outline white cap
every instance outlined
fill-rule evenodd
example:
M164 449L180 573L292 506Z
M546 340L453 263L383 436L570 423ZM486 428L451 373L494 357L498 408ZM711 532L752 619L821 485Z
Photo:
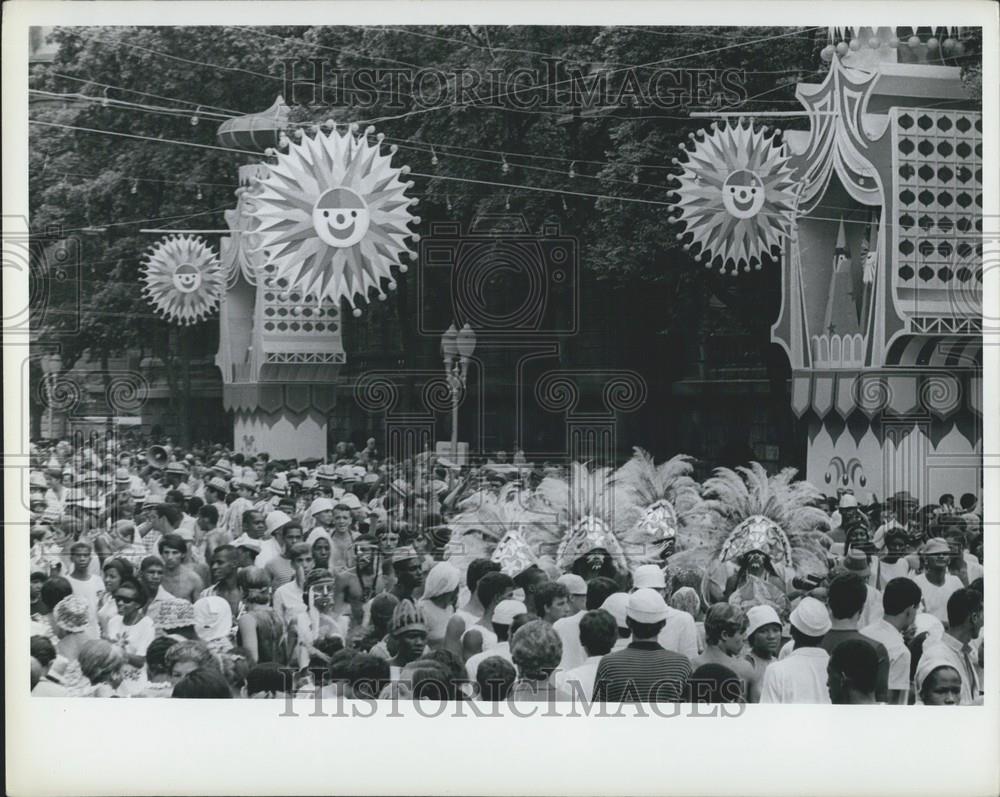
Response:
M268 514L265 521L266 529L268 533L272 533L279 529L283 526L292 521L291 517L282 511L276 510Z
M782 625L781 621L776 611L770 605L758 605L752 607L747 610L748 625L746 633L748 637L764 625L773 624Z
M602 605L601 608L610 613L614 617L619 628L627 628L627 609L630 597L627 593L619 592L609 596Z
M527 612L527 608L523 602L516 600L508 599L500 602L494 610L492 619L494 623L509 626L517 615L522 614Z
M789 616L791 625L807 636L818 637L825 635L831 629L831 622L829 613L825 605L815 598L805 596Z
M653 588L639 588L629 595L627 607L627 617L642 623L656 623L665 620L668 612L666 603L662 595Z
M646 588L657 589L663 589L667 586L664 572L658 565L652 564L647 564L637 567L633 574L633 585L634 589Z
M334 507L334 503L331 499L324 497L317 497L311 504L309 508L309 513L314 516L323 511L332 511Z
M338 502L349 507L353 511L361 508L362 506L361 502L357 495L352 492L345 492L340 498Z
M556 582L566 587L570 595L581 595L585 596L587 593L587 583L582 577L576 574L569 573L561 575Z

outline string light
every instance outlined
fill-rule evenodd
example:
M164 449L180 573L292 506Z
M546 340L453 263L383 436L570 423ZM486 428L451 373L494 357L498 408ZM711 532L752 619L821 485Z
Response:
M134 195L138 193L138 182L137 180L133 180L130 191L130 193Z
M103 108L108 108L110 105L110 100L108 95L109 87L105 87L103 94L103 98L101 102Z
M434 147L432 145L431 151L432 155L431 160L431 164L436 167L439 163L439 160L436 154Z
M505 210L509 211L510 209L510 194L508 193L506 197L505 204Z
M502 173L505 175L509 174L510 167L506 159L505 155L501 153L501 159L502 163L501 168Z
M195 112L192 116L189 123L193 126L197 126L199 123L199 112L201 111L201 107L202 106L198 105Z
M202 191L200 185L199 185L197 189L197 193L196 196L197 200L202 200L203 196Z
M639 174L638 169L637 169L633 171L631 179L634 185L639 183Z
M566 201L565 196L563 196L559 198L561 198L562 208L564 212L568 212L568 207Z
M569 168L568 172L568 176L571 180L576 177L575 165L576 161L572 161Z

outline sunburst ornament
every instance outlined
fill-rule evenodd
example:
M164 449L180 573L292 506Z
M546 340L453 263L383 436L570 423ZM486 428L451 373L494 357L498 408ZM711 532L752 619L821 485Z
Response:
M399 179L409 173L408 166L394 167L391 162L397 148L394 144L386 155L381 152L382 133L371 143L374 128L366 128L364 135L356 136L356 124L339 132L334 124L328 133L317 127L314 136L304 135L298 143L289 142L287 153L279 153L252 199L252 214L259 222L260 249L264 252L264 268L274 265L273 278L317 302L346 300L356 317L362 313L355 303L367 300L372 290L384 301L383 280L390 291L397 287L390 268L395 265L404 274L408 268L401 261L402 255L415 256L407 241L417 242L420 237L407 228L421 220L408 211L418 201L404 194L414 184Z
M201 321L216 309L224 290L224 280L216 253L200 237L173 235L165 238L150 249L146 255L143 293L159 314L176 323L187 325Z
M694 150L681 146L689 158L682 164L675 158L672 163L683 166L674 204L681 214L671 218L671 222L685 224L685 230L677 235L678 240L686 240L685 249L697 248L696 256L709 268L718 265L721 273L760 270L762 256L779 248L783 237L792 235L797 198L797 187L788 157L774 140L764 129L755 129L753 125L716 123L710 134L694 139Z

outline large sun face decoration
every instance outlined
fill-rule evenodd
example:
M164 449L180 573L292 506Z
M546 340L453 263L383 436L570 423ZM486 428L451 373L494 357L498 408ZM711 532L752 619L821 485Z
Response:
M679 180L674 206L681 213L670 221L684 224L686 228L678 236L709 267L718 266L721 272L760 269L762 256L772 254L792 231L797 199L797 190L787 158L765 131L741 124L733 126L714 124L712 133L695 142L693 151L682 146L688 157Z
M421 221L407 209L418 201L404 195L412 183L400 180L410 169L391 166L395 145L387 155L381 153L382 134L372 143L368 142L374 128L368 128L363 136L355 136L356 125L347 130L326 132L318 129L313 137L304 135L299 143L289 143L288 153L280 153L251 199L252 214L260 223L256 230L265 259L265 267L274 266L272 277L316 302L346 300L349 305L366 300L374 290L384 300L383 280L390 291L396 287L390 268L395 265L404 273L408 268L399 259L414 255L407 242L420 238L407 227Z
M199 238L176 235L166 238L150 249L146 256L143 293L160 315L171 321L185 325L201 321L216 308L224 289L224 281L215 252Z
M733 529L723 546L720 556L721 561L737 560L744 555L755 551L766 554L772 562L781 565L791 562L791 545L784 531L773 521L761 515L755 515L745 519Z

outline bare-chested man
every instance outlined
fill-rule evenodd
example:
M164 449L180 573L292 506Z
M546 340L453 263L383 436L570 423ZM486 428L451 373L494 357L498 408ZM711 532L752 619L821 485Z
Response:
M168 533L161 536L158 547L164 566L164 571L161 584L163 588L175 597L190 601L192 604L197 601L204 586L202 579L192 568L183 562L187 549L187 542L179 535L175 533Z

